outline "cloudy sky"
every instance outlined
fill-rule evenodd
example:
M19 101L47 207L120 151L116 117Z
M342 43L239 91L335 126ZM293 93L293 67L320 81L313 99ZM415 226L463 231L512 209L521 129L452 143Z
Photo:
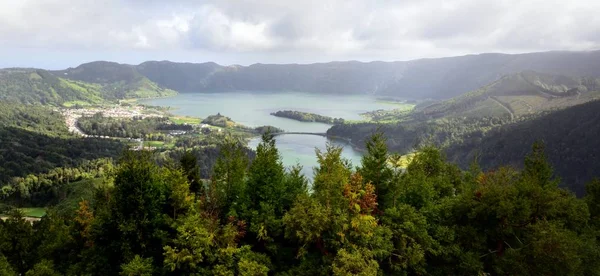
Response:
M205 1L173 0L0 0L0 67L25 66L48 68L63 68L94 60L108 60L126 63L139 63L146 60L166 60L197 62L214 61L221 64L284 63L306 63L336 60L405 60L489 52L515 53L554 50L600 50L600 0L449 0L445 1L423 0L272 0L252 1L209 0Z

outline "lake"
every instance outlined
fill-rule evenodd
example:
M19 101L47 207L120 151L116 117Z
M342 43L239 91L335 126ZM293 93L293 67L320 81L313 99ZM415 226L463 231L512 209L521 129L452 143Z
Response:
M271 93L229 92L227 93L182 93L174 97L144 100L140 102L147 104L159 106L168 106L174 108L171 112L178 115L193 116L202 118L219 113L229 117L234 121L250 127L269 125L277 127L290 132L325 132L331 125L321 123L303 122L273 116L269 113L281 110L296 110L349 120L361 120L360 113L380 109L393 109L394 105L378 102L372 97L365 95L359 95L343 96L285 92ZM328 141L344 148L343 156L351 161L353 165L359 165L362 154L343 141L331 140L321 136L288 134L275 137L282 157L282 161L285 166L299 164L303 166L303 173L311 179L313 172L312 168L317 165L315 153L315 148L324 149ZM249 141L249 147L255 148L260 139L256 138Z

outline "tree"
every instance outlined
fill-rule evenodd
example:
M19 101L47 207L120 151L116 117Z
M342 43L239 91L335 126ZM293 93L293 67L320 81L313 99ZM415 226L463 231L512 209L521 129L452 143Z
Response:
M121 265L121 270L120 275L125 276L151 276L153 271L152 262L152 258L142 258L138 255L135 256L129 263Z
M200 169L198 165L198 158L194 155L192 151L186 151L183 155L180 160L180 165L182 169L184 174L187 178L188 184L189 182L189 187L190 191L194 194L203 195L204 191L204 186L201 179L200 174Z
M159 168L152 159L151 153L143 151L127 151L121 159L114 180L114 189L109 196L106 210L100 210L97 227L94 232L94 244L99 246L107 260L106 264L110 266L105 268L107 273L116 274L114 270L124 261L131 261L136 254L144 258L152 258L154 263L162 265L162 251L167 238L167 232L170 228L167 218L163 212L171 209L168 204L169 190L167 168Z
M384 210L389 204L385 202L390 202L390 182L393 177L393 171L388 162L388 151L385 137L383 132L379 131L375 133L367 140L366 145L367 153L362 157L361 164L359 171L366 183L371 183L375 188L378 200L378 205L381 210Z
M1 257L0 255L0 275L3 276L16 276L17 274L11 266L6 257L2 255Z
M9 216L2 225L0 240L0 249L9 262L16 270L20 274L25 274L29 268L34 264L30 262L34 261L33 257L33 231L31 223L27 221L23 218L23 214L19 209L14 209L9 214Z
M248 164L248 158L245 152L242 144L231 137L227 137L220 147L220 155L215 164L211 178L210 188L207 199L207 205L211 212L219 213L220 217L224 220L229 216L239 217L238 213L241 209L242 200L245 199L246 185L246 175Z
M34 265L34 267L30 270L25 273L25 276L59 276L62 275L54 270L54 266L53 262L46 260L42 260L42 261Z

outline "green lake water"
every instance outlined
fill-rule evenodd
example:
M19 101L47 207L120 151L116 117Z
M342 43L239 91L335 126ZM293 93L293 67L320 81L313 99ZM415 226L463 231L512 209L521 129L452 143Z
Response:
M364 95L342 96L284 92L271 93L229 92L227 93L182 93L174 97L144 100L145 104L160 106L168 106L174 108L173 113L179 115L192 116L204 118L209 115L220 113L239 123L253 127L265 125L271 125L289 132L325 132L331 125L319 123L303 122L273 116L269 113L281 110L296 110L349 120L361 120L360 113L380 109L394 109L393 105L377 102L374 98ZM315 153L316 148L324 150L327 142L343 147L343 156L348 159L355 165L360 164L361 153L343 141L331 140L321 136L287 134L276 137L277 146L280 151L284 165L289 166L296 164L302 165L304 174L310 178L313 174L313 167L317 165ZM260 139L256 138L249 141L249 147L255 148Z

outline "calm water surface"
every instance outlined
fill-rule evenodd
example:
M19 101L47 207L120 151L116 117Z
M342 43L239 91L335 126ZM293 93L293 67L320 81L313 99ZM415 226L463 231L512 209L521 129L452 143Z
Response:
M320 95L286 92L268 93L231 92L229 93L183 93L174 97L148 100L142 101L148 105L167 106L174 108L173 113L180 115L193 116L201 118L218 113L229 117L233 120L242 124L253 127L265 125L271 125L292 132L325 132L331 125L319 123L302 122L273 116L269 113L281 110L295 110L314 113L349 120L361 120L360 113L379 109L394 109L393 105L376 102L374 98L362 95L350 96ZM322 136L308 135L289 135L277 136L277 146L280 151L284 165L289 166L296 164L302 165L304 174L311 178L313 174L313 167L317 165L315 154L316 147L323 150L328 141L344 148L342 155L356 165L360 163L361 153L353 149L348 144L341 141L330 140ZM249 147L256 148L260 138L250 140Z

